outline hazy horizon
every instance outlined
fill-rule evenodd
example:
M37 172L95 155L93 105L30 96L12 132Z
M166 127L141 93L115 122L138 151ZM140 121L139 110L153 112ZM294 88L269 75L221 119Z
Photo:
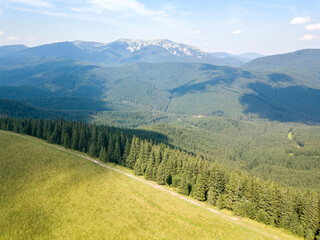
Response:
M190 0L185 1L179 0L166 1L126 0L74 0L66 2L59 0L0 0L0 46L6 45L23 44L30 47L56 42L80 40L108 43L122 38L135 39L168 39L180 43L196 46L208 52L226 52L234 54L253 52L268 55L290 52L303 49L320 47L320 2L313 0L306 2L295 0L272 0L267 3L246 0L241 2L233 0L224 2L207 0L196 3Z

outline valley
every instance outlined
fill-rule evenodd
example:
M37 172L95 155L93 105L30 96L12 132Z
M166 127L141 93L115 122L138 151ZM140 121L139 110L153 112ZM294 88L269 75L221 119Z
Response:
M18 221L15 213L2 209L7 216L14 216L8 227L3 221L1 229L6 229L3 238L18 236L20 227L28 237L56 238L70 234L71 239L92 235L94 239L109 237L114 240L120 230L122 238L181 238L185 236L204 239L231 239L236 230L239 239L288 239L292 237L270 227L284 228L292 234L311 240L319 234L319 227L320 139L320 90L318 66L318 50L314 49L273 56L264 56L253 53L241 56L224 53L209 54L198 48L165 40L139 40L121 39L111 43L84 42L80 41L54 43L30 48L21 46L0 47L0 103L1 129L34 136L73 150L55 149L37 139L1 131L4 156L10 153L10 159L18 158L13 172L35 171L27 188L44 179L44 185L40 185L37 191L44 189L61 196L62 186L70 181L70 188L67 193L68 199L50 199L48 204L59 205L61 209L72 208L65 214L66 219L56 220L62 211L53 209L43 210L44 206L32 195L30 205L18 204L23 210L21 217L32 224L25 225ZM48 155L32 157L30 150L14 157L9 144L5 145L6 140L16 149L15 143L31 144L32 148L52 152L54 159ZM71 160L60 175L37 162L43 158L50 158L50 164L55 164L55 158L61 169L65 157ZM100 216L95 219L93 213L86 213L88 224L77 220L86 207ZM65 222L80 224L74 234L63 228ZM91 155L84 158L109 169L103 169L80 161L84 153ZM20 155L30 160L30 169L21 169ZM8 193L23 199L30 197L33 192ZM21 189L20 182L11 176L13 189ZM182 208L191 216L187 221L183 220ZM254 220L269 225L266 231L260 228L261 224L248 219ZM46 225L40 216L53 220L52 224ZM167 206L172 200L180 213ZM113 223L105 212L124 224ZM146 224L151 219L155 226L149 229ZM129 208L129 220L125 216L125 208ZM212 204L222 210L223 214L216 209L212 210ZM130 173L156 182L151 183ZM165 232L174 223L178 226ZM108 206L118 204L114 211ZM45 171L42 176L36 166ZM128 185L139 190L127 190ZM149 206L146 211L141 210L143 205ZM123 199L116 189L124 192ZM5 193L12 186L1 189ZM140 226L134 226L132 221L137 221ZM135 207L132 199L140 203ZM129 230L123 230L125 225L130 226ZM102 183L98 188L93 182ZM48 195L41 195L46 202ZM91 168L87 174L83 168ZM57 186L52 182L64 182ZM85 194L90 190L92 198ZM111 227L106 229L102 221ZM35 220L39 213L41 221ZM37 209L30 209L34 203ZM204 205L196 200L209 203ZM122 176L124 171L129 178ZM11 143L6 137L12 138Z
M150 239L213 240L320 240L320 10L320 0L217 1L143 0L0 0L0 240L54 240L58 239L91 240L109 239L140 240Z

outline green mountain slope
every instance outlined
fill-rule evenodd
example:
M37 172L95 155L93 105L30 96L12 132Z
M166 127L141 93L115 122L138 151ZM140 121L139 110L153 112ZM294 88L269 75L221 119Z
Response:
M320 88L320 74L319 70L320 64L320 49L303 49L295 52L284 54L262 57L254 60L242 66L242 68L251 71L269 72L272 71L288 74L296 79L299 85L304 85L309 87Z
M244 68L256 71L265 71L276 70L280 69L284 67L293 66L299 67L304 66L315 66L319 65L320 57L320 49L307 49L289 53L276 55L264 57L256 58L242 67Z
M117 172L104 168L76 155L71 152L62 151L35 138L0 131L0 181L0 204L0 239L146 239L296 239L281 231L244 219L235 219L226 215L213 212L199 204L194 204L168 192L159 190L151 185L127 176L121 172Z
M91 121L89 120L98 112L94 110L100 106L93 107L89 109L86 109L86 106L96 102L85 102L85 99L76 99L50 98L45 101L42 99L38 99L34 100L37 101L36 105L46 104L46 108L47 107L56 103L61 107L64 106L68 107L69 105L73 103L72 109L58 110L44 110L40 108L34 107L24 102L20 101L5 99L0 99L0 116L7 116L19 118L54 119L58 119L62 118L66 119ZM50 104L51 105L47 104L47 101L51 101ZM84 106L79 106L80 103Z
M29 48L24 45L20 44L18 45L12 45L0 46L0 57L5 56L11 54L15 52L21 51L26 49Z
M32 58L28 64L25 60L18 60L9 67L0 67L0 98L6 98L20 100L39 108L54 110L89 110L106 111L110 110L133 111L162 111L167 114L190 115L223 116L241 118L245 117L270 119L269 120L315 123L320 121L320 112L318 106L320 84L306 76L306 80L290 72L251 72L236 68L215 66L210 64L192 63L136 63L112 67L107 67L69 60L54 58ZM74 99L83 99L79 102L88 102L88 104L77 104L76 109L72 109L75 102ZM6 60L0 58L0 64ZM310 82L315 86L310 86Z

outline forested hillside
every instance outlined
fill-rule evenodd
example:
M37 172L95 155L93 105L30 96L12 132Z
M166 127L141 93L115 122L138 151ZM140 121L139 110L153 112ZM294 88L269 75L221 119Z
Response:
M182 118L179 120L165 124L158 124L144 127L144 128L164 134L168 137L168 143L182 148L190 152L200 154L211 160L217 161L232 169L238 169L254 175L266 180L270 179L288 186L293 186L305 189L319 189L320 175L320 151L319 147L320 137L320 127L293 123L285 123L262 121L256 121L240 120L231 118L211 117L204 117L200 118L195 117L191 118ZM287 137L290 131L292 138Z
M312 191L307 191L284 187L271 181L264 181L237 171L230 171L217 162L211 162L198 156L176 149L171 148L161 142L158 134L132 131L85 124L80 122L59 120L26 120L7 118L0 118L1 129L32 135L63 146L88 153L91 157L99 157L100 161L113 162L133 169L135 174L142 175L147 179L153 180L162 185L167 185L177 188L180 193L191 196L198 200L207 202L221 209L225 208L232 210L238 215L250 218L271 225L287 229L307 239L314 239L319 233L319 193ZM158 143L146 139L155 139Z
M294 75L287 73L254 73L230 67L219 67L207 64L195 63L139 63L123 65L115 67L106 67L70 60L54 58L34 58L30 59L0 59L0 98L4 98L22 101L34 107L49 110L62 111L66 110L89 111L160 111L164 114L222 116L239 118L248 117L254 119L260 118L285 122L293 122L316 123L320 121L320 111L317 106L319 101L319 90L315 88L308 88L299 85L300 80ZM303 102L298 100L304 98Z
M32 118L53 119L62 118L72 120L83 120L90 121L91 117L89 116L97 113L93 110L79 110L77 109L73 111L71 110L51 110L38 108L30 106L30 105L20 101L4 99L0 99L0 116L7 116L21 118ZM41 104L40 99L36 104ZM68 105L71 103L68 101ZM54 102L50 103L54 105Z
M319 89L320 77L319 73L320 49L304 49L289 53L270 56L259 58L252 61L242 66L242 68L249 71L270 72L277 72L287 74L295 78L298 84L313 88Z

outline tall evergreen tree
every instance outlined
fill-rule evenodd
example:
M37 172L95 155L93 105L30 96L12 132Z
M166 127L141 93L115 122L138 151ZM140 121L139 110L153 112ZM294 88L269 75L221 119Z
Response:
M97 144L96 143L97 150L101 149L102 146L105 146L104 134L104 130L100 128L100 130L98 127L98 131Z
M107 155L106 150L104 146L102 146L100 150L99 156L99 160L105 162L107 161Z
M79 142L78 149L83 152L87 152L87 147L88 143L86 133L86 128L82 123L81 129L80 127L79 138Z
M75 150L78 150L79 142L79 137L78 130L75 125L74 128L72 130L72 135L71 144L71 148Z
M126 166L132 169L133 169L136 161L138 157L139 149L139 139L134 136L132 140L130 148L130 152L126 160Z
M186 173L182 173L179 189L178 188L179 193L183 194L184 195L188 195L190 194L190 190L189 185L188 178Z
M107 152L107 156L106 158L108 162L109 162L113 161L113 157L112 159L114 152L114 137L110 134L108 143Z
M139 157L135 163L134 168L134 173L135 175L139 175L139 176L143 175L143 171L142 167L143 169L142 165L142 161Z
M198 176L197 180L192 192L194 198L195 198L200 201L206 201L207 197L206 186L206 180L201 173Z
M63 146L66 148L70 148L71 146L70 138L68 133L66 132L65 131L63 142Z
M126 166L127 159L130 153L130 147L131 143L128 137L126 140L124 151L122 158L122 160L121 165Z
M153 175L155 160L155 154L152 150L149 154L148 158L147 165L145 173L145 178L149 180L156 180L152 177L155 175Z
M165 165L163 161L160 164L160 165L157 170L157 183L161 185L165 185L166 183Z
M120 140L118 136L115 141L115 145L114 150L112 156L112 162L114 162L118 164L121 163L122 159L121 153Z
M89 156L94 157L96 157L96 147L94 142L91 142L89 149L89 153L88 151Z

